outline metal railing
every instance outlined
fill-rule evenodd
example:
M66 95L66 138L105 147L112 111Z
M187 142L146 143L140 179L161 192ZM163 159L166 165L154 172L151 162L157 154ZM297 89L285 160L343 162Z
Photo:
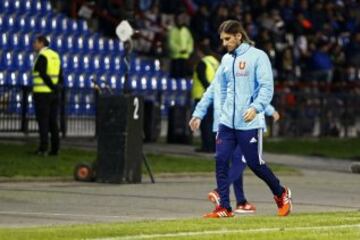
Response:
M324 137L328 136L339 137L360 137L360 95L355 93L307 93L301 92L295 93L289 92L287 93L277 93L274 97L273 104L281 115L281 120L276 123L268 122L270 136L277 137ZM84 89L68 88L63 91L61 98L59 125L63 136L86 136L93 137L96 133L95 114L96 116L96 92L92 89ZM26 134L36 132L38 128L35 117L34 104L32 100L31 88L22 86L8 85L0 85L0 132L14 133L16 132ZM170 98L175 98L170 94L162 94L163 99L162 104L174 102ZM163 117L167 113L163 111Z

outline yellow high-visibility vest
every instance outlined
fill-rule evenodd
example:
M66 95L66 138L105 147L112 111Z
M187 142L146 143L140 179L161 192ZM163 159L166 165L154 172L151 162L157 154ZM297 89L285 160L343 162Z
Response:
M219 65L219 61L214 57L210 55L203 57L201 61L205 62L206 68L206 73L205 71L206 78L209 83L210 84L215 76L216 71ZM193 80L192 95L193 99L201 99L202 95L204 94L205 90L201 82L198 77L198 75L196 71L194 71Z
M60 68L61 62L60 58L57 52L54 51L49 48L44 48L39 52L39 56L41 55L45 57L47 60L47 67L46 71L47 75L51 78L53 85L57 85L59 81ZM52 91L45 83L37 71L33 68L32 77L33 75L33 92L36 93L51 93ZM35 61L34 68L37 61L37 58Z

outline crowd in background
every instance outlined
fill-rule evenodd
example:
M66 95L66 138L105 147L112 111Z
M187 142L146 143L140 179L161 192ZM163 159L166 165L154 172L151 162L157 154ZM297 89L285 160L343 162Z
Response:
M360 1L356 0L256 0L228 0L224 1L214 0L136 0L134 23L142 36L138 39L137 50L142 54L159 57L173 57L173 50L169 46L171 42L171 33L180 18L181 22L178 28L188 28L191 34L185 36L195 43L206 42L215 53L221 55L222 51L217 30L220 23L228 19L235 19L240 21L257 47L264 50L269 56L272 63L275 80L280 83L284 82L290 85L295 82L319 85L357 83L360 79ZM123 7L126 1L114 0L94 2L109 14L118 19L124 15ZM114 34L114 25L104 23L101 17L101 29L108 35ZM192 62L194 50L187 48L192 51L185 55L190 59L188 66L193 66ZM186 74L191 75L191 69L187 69Z
M163 62L170 61L169 67L162 68L169 70L170 76L179 77L192 77L194 67L199 59L196 55L197 44L207 45L219 59L223 52L217 31L218 27L224 20L231 19L239 20L256 46L267 53L272 63L276 89L276 95L273 102L283 116L290 120L282 122L288 126L281 127L285 132L290 131L296 122L303 122L305 127L298 129L300 135L308 133L314 135L317 130L322 135L328 135L339 136L339 125L356 125L357 108L349 108L352 97L360 96L360 0L170 0L136 0L132 24L139 30L141 37L136 39L135 50L144 56L160 58ZM122 0L109 0L107 1L89 1L97 8L102 9L98 15L105 13L118 20L124 19L124 7L132 1ZM106 35L115 37L115 23L101 15L98 19L98 31L102 31ZM319 121L328 128L315 130ZM318 94L332 93L332 99ZM118 11L114 13L115 9L123 9ZM309 98L307 94L314 95ZM82 2L87 0L76 0Z

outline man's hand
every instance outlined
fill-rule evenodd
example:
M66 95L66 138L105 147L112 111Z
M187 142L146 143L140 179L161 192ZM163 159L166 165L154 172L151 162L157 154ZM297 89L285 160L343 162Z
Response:
M245 122L249 122L253 120L256 116L257 114L255 108L251 107L252 108L247 109L243 115L243 118Z
M201 123L201 119L196 117L192 117L190 121L189 120L189 125L191 129L193 132L198 129L199 129Z
M272 115L274 122L276 122L280 119L280 115L276 110Z

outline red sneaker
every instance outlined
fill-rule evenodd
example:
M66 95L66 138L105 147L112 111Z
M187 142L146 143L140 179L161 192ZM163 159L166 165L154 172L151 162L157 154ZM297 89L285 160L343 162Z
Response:
M291 192L289 188L285 187L285 190L281 197L274 196L274 199L278 207L278 216L287 216L292 210L292 205Z
M215 208L216 207L220 206L220 197L217 191L215 190L212 191L208 193L208 197L209 201L210 201L215 204Z
M246 203L238 205L237 206L235 210L234 209L234 213L243 214L249 213L253 213L257 210L256 209L255 205L252 204L248 202L246 202Z
M217 207L216 207L214 211L210 213L204 215L204 218L219 218L234 217L234 213L232 211L228 211L228 210L220 206L219 206Z

